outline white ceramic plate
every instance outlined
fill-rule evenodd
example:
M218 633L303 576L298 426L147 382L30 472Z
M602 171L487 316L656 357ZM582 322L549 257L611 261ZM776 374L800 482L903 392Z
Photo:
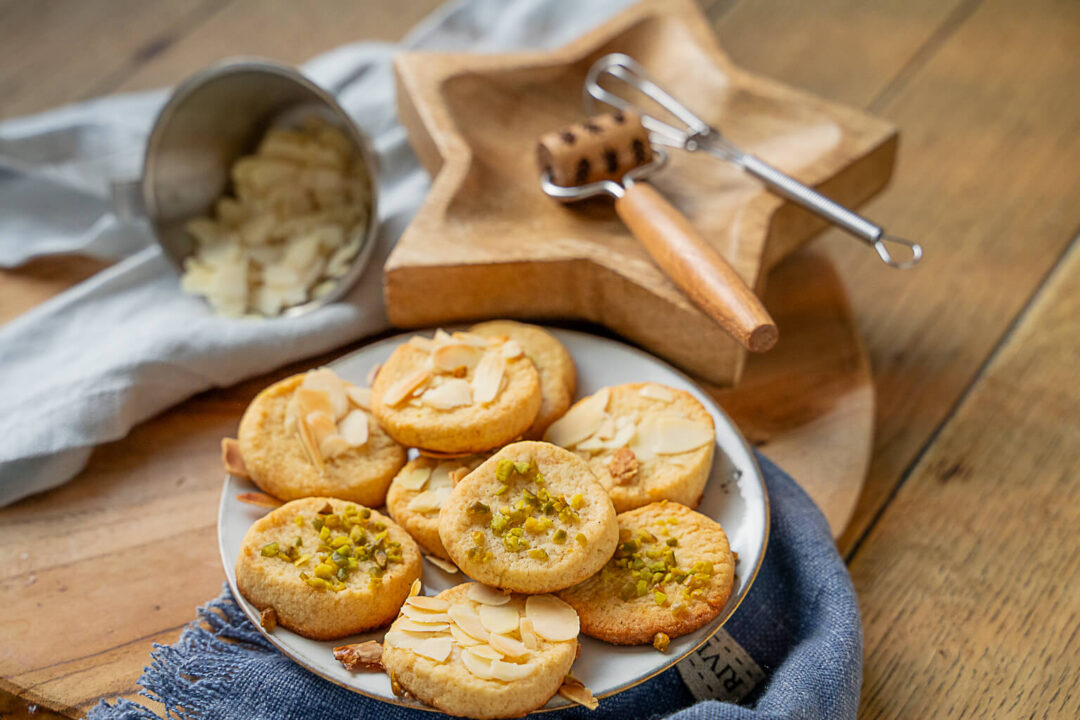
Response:
M732 422L708 395L697 388L688 378L656 358L614 341L574 331L551 329L574 357L578 371L579 396L590 394L605 386L633 382L653 381L689 391L699 399L714 417L719 450L698 511L720 521L738 558L734 591L724 611L711 623L693 633L672 640L666 653L660 653L650 646L616 646L581 635L581 653L572 670L599 699L626 690L662 672L699 647L717 631L745 597L760 567L768 537L768 501L762 477L749 447ZM343 687L386 702L431 710L428 706L393 696L387 675L376 672L350 673L332 657L333 646L382 638L382 630L330 642L310 640L280 627L266 637L282 652L311 671ZM235 564L245 532L266 511L235 500L238 493L258 489L245 480L230 476L225 481L219 514L219 545L230 588L244 612L259 630L259 612L238 593L235 582ZM346 380L363 385L370 369L387 358L395 347L414 333L379 341L331 363L331 367ZM423 571L424 594L432 595L468 579L460 573L449 575L425 560ZM542 711L569 706L569 702L557 694Z

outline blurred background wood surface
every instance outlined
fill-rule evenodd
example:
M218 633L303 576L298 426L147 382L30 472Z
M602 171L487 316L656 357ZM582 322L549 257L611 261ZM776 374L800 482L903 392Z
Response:
M889 272L863 247L833 230L813 242L842 276L869 354L877 395L877 420L867 484L839 544L852 569L866 630L862 717L1080 717L1080 594L1077 574L1080 413L1076 371L1080 366L1080 251L1075 240L1080 223L1080 92L1080 4L1069 0L816 0L704 0L724 47L743 68L879 114L901 127L900 159L892 186L864 209L879 223L923 242L928 255L917 271ZM395 40L438 4L435 0L355 1L224 0L86 3L75 0L0 0L0 117L20 115L103 94L165 86L218 59L242 52L298 63L337 44L368 39ZM168 485L142 483L145 495L124 502L198 507L193 537L173 537L151 526L137 555L214 541L214 489L184 481L189 473L206 473L206 445L232 428L244 399L266 382L265 378L191 401L185 412L205 414L199 432L161 446L175 481ZM75 716L97 701L83 690L94 686L99 696L133 695L137 680L123 646L113 648L105 631L123 618L70 618L102 627L102 653L57 667L42 657L27 697L48 697ZM0 322L6 321L99 269L95 263L64 258L0 273ZM54 494L81 493L93 498L103 523L116 508L109 473L142 473L122 450L168 436L167 418L95 453L92 471ZM181 595L187 609L161 621L162 633L137 643L170 642L208 593L184 583L182 572L170 592ZM4 553L0 587L43 581ZM44 709L30 714L28 699L0 697L0 717L49 717ZM147 587L145 603L161 590ZM0 661L5 654L0 621Z

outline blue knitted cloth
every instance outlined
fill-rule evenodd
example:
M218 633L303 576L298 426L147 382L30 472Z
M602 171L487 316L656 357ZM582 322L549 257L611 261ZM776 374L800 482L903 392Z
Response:
M680 720L790 719L837 720L856 716L861 682L861 628L855 595L846 567L836 551L827 523L809 497L781 470L759 455L770 498L772 532L763 565L745 601L714 639L680 665L643 684L602 701L597 712L579 708L544 715L545 720L650 718L667 717ZM146 696L164 704L170 716L184 720L283 720L291 718L429 720L434 716L363 697L314 675L276 651L248 621L225 588L223 594L198 610L198 615L173 646L156 645L141 681ZM113 705L102 703L88 714L88 720L139 720L157 717L136 703L122 699Z

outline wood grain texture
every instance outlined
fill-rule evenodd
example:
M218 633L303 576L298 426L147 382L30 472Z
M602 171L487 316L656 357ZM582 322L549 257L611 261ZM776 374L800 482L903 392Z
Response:
M1080 156L1080 95L1065 89L1080 73L1080 4L1050 0L1019 4L1003 0L858 4L844 0L808 4L763 0L736 5L718 24L719 36L735 60L749 69L799 83L829 96L870 106L904 129L896 177L888 192L863 208L868 216L893 231L923 241L928 255L919 269L903 273L888 271L870 252L844 234L830 230L815 242L834 260L849 289L876 376L878 410L874 460L851 527L839 543L845 551L855 544L979 371L982 363L1055 262L1080 222L1074 199L1080 191L1080 174L1061 158ZM812 37L828 37L830 42L810 42Z
M538 137L571 123L584 115L580 92L587 70L598 57L612 51L629 52L672 93L683 98L706 120L721 125L735 143L852 206L876 192L889 179L896 142L895 128L872 117L741 71L717 46L710 27L689 0L647 0L555 51L491 55L407 53L397 58L398 110L416 153L435 179L428 197L396 245L386 265L385 294L392 323L413 327L493 316L582 319L604 325L697 376L722 385L736 382L746 353L667 278L602 201L564 206L543 194L532 152ZM671 167L651 179L749 285L760 293L768 269L822 227L822 221L772 195L735 167L703 153L672 153Z
M957 718L1080 718L1080 422L1080 291L1080 242L1056 270L934 444L918 464L853 558L851 569L863 614L866 636L862 718L950 717Z

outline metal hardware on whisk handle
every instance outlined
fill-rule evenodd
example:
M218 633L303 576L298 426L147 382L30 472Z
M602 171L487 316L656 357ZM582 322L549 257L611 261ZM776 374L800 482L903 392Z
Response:
M883 228L789 176L755 156L743 152L727 140L720 131L706 123L654 82L634 59L622 53L613 53L599 58L587 73L584 91L585 104L591 114L597 112L596 101L621 110L633 110L641 115L642 125L649 131L651 142L692 151L704 151L738 165L778 194L814 212L873 247L883 262L894 268L905 269L918 263L923 253L918 243L886 234ZM601 86L598 80L605 75L617 79L644 94L687 126L682 129L648 114L623 97ZM902 245L910 250L911 258L898 261L889 250L888 244Z

